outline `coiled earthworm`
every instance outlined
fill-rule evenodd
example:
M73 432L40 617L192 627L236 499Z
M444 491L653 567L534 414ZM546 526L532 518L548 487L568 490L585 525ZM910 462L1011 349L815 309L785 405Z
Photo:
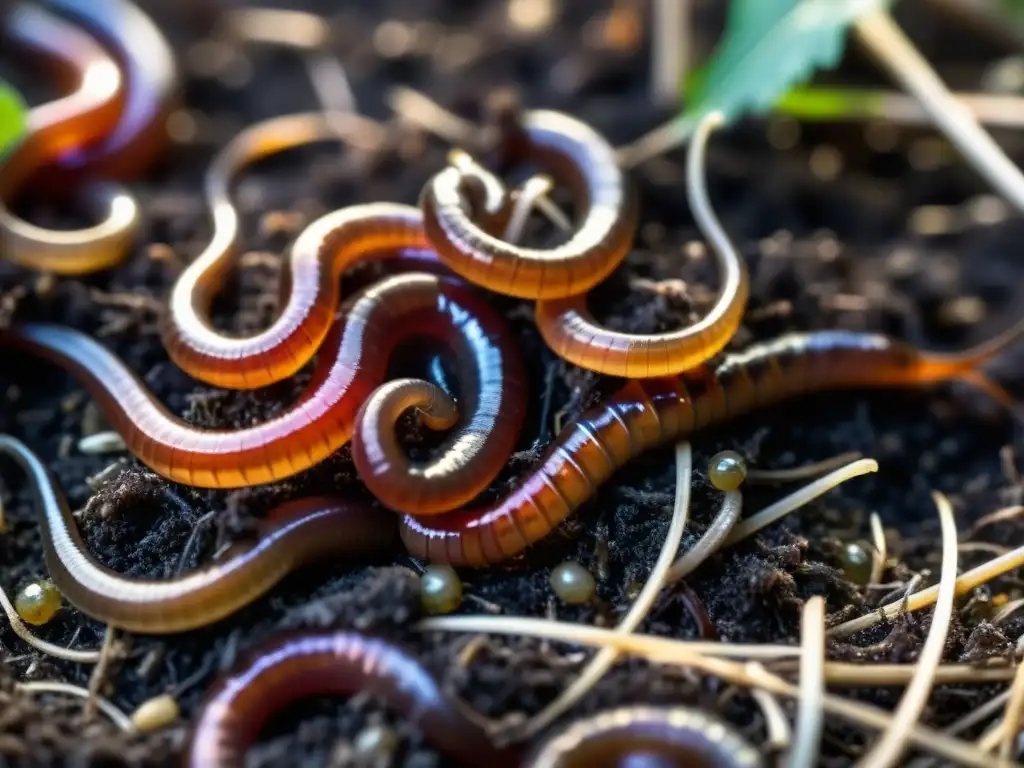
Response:
M437 463L439 468L457 475L473 495L486 487L505 461L496 459L500 444L510 453L517 436L513 420L501 411L521 412L522 394L515 363L506 361L511 352L508 329L485 300L454 279L414 273L389 277L358 294L321 349L312 378L301 398L280 416L254 426L231 431L196 428L171 415L117 357L89 337L69 328L44 324L25 324L0 332L0 344L19 347L49 359L72 373L99 403L112 427L120 433L132 453L158 474L184 484L203 487L232 488L265 483L291 476L322 461L350 439L358 410L370 393L386 379L388 360L394 347L408 339L424 335L448 346L484 397L466 394L465 422L475 431L494 428L492 435L451 440L451 446L462 451L459 457ZM415 475L404 480L407 500L431 499L412 490L419 480ZM432 475L423 479L424 483L438 482Z
M995 339L972 350L954 354L929 353L880 335L839 331L793 334L724 357L721 361L679 376L628 381L617 393L561 431L540 462L515 491L492 507L454 512L426 520L405 516L400 533L408 550L417 557L436 562L479 566L506 560L547 535L558 524L595 493L596 489L629 459L650 448L674 442L701 429L797 395L836 389L916 386L954 379L972 383L1011 408L1009 397L979 371L978 367L1024 334L1024 320Z
M83 26L112 51L126 75L127 89L123 110L114 129L101 139L88 145L73 147L59 158L57 166L60 171L101 176L112 179L130 179L149 166L164 148L167 137L167 118L178 100L178 72L173 52L157 25L134 4L125 0L48 0L49 7Z
M266 156L308 143L341 139L338 125L358 126L358 118L348 114L302 113L269 119L246 129L221 150L210 166L205 179L205 195L213 216L214 234L207 248L178 278L172 290L163 329L164 344L172 360L190 375L204 382L232 389L249 389L263 387L291 376L313 358L330 328L340 297L339 278L346 268L364 257L390 255L403 248L428 248L419 210L408 205L381 203L350 206L322 216L307 227L292 246L286 269L282 271L281 293L283 309L271 327L248 338L232 338L211 327L207 319L208 307L237 259L241 220L229 196L231 179L246 166Z
M59 231L35 226L14 215L8 206L27 180L41 168L55 162L67 152L103 138L114 128L122 107L126 84L117 63L91 37L67 22L35 5L24 3L14 6L3 19L4 33L10 41L53 62L62 71L73 73L75 85L71 94L31 109L26 118L26 135L0 163L0 253L24 267L71 275L88 273L111 266L124 258L139 221L138 209L133 199L112 183L89 183L81 192L91 206L103 211L101 223L81 230Z
M648 706L627 706L601 712L574 722L552 737L524 761L523 768L583 768L592 766L640 764L727 768L761 768L765 762L755 748L725 723L698 710L677 706L659 708Z
M538 328L549 347L559 356L580 367L608 375L635 378L674 375L696 367L723 350L739 326L748 301L749 280L745 263L733 247L710 207L704 182L704 157L707 138L711 130L721 122L716 115L699 123L690 144L687 172L689 199L694 215L713 247L721 285L716 302L707 315L695 324L678 330L655 334L636 334L613 331L597 324L587 310L585 294L537 302L535 315Z
M489 173L459 150L452 152L450 165L431 178L420 196L426 234L444 262L457 273L472 282L496 292L527 299L556 299L587 292L615 270L630 248L637 225L635 198L608 142L587 125L563 113L539 110L525 112L506 122L503 149L510 161L535 163L572 191L581 220L568 242L548 250L519 247L497 237L511 212L503 187L488 184Z
M410 719L419 728L430 743L459 765L507 768L516 765L514 749L497 750L483 731L458 711L419 662L399 648L383 640L347 631L285 633L250 654L247 660L222 677L208 693L186 748L186 765L195 768L242 768L246 752L269 717L293 702L311 696L354 694L360 692L380 697L388 707Z
M256 540L237 543L226 560L166 581L125 577L99 564L89 553L59 488L38 457L17 439L0 434L0 451L14 458L30 477L40 520L45 559L52 580L71 604L95 619L134 632L166 635L210 625L258 599L293 570L319 558L373 555L387 550L395 541L394 521L369 505L322 497L300 499L279 505L258 522Z

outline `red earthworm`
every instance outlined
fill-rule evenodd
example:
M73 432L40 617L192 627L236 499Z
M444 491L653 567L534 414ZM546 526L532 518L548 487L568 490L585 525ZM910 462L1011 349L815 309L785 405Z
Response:
M499 317L482 298L454 280L416 273L390 277L359 294L320 350L313 376L301 398L280 416L254 426L232 430L198 428L171 415L116 356L85 335L66 327L29 323L0 332L0 344L19 347L42 356L70 371L98 402L113 428L121 434L131 452L158 474L186 485L232 489L287 478L320 462L349 440L357 412L370 393L386 378L388 360L398 343L424 334L450 347L466 366L478 366L480 371L502 359L497 350L506 348L508 333ZM490 452L482 447L478 454L463 455L452 467L471 489L484 490L504 461L486 467ZM491 422L503 432L490 438L514 442L513 424L498 415ZM523 395L514 386L500 406L513 410L512 402ZM480 413L497 404L478 401ZM412 491L407 498L421 498Z
M956 354L929 353L880 335L839 331L793 334L727 356L719 362L676 377L631 380L611 397L562 431L540 462L515 491L493 506L450 513L426 520L405 516L400 534L412 555L434 562L479 566L507 560L541 539L592 495L615 471L633 457L653 447L675 442L704 428L801 394L840 389L925 385L953 379L970 382L1011 408L1010 398L977 369L981 365L1024 334L1024 320L995 339L975 349Z
M721 768L761 768L764 764L761 754L745 739L725 723L698 710L682 707L627 706L601 712L574 722L552 737L524 761L523 768L585 768L590 766L632 764L632 758L645 764L692 766L715 766Z
M89 553L58 486L39 458L17 439L0 434L0 451L14 458L30 477L40 520L46 564L53 582L72 605L97 620L131 631L150 634L178 633L212 624L256 600L292 571L307 563L332 557L361 556L386 551L395 541L394 521L368 505L324 497L303 498L279 505L258 522L256 540L239 542L225 560L172 579L158 580L129 578L100 565Z
M518 763L516 749L497 750L484 732L454 707L428 672L409 654L384 640L346 631L284 633L250 654L248 659L223 676L208 693L187 745L185 764L194 768L242 768L246 752L262 728L274 714L291 703L310 696L368 693L381 698L388 707L399 712L420 728L430 743L459 765L510 768Z
M103 138L115 127L125 96L125 80L114 59L83 31L42 8L20 2L3 17L3 32L9 41L54 63L74 84L71 94L28 110L25 136L0 162L0 250L5 257L25 267L65 274L83 274L108 267L123 259L139 221L136 202L111 183L89 183L83 195L93 205L105 209L104 219L96 226L74 231L58 231L35 226L14 215L7 206L37 170L60 159L66 152Z
M635 197L617 163L612 146L589 126L563 113L542 110L525 112L506 122L503 150L511 162L534 162L573 192L582 220L567 243L548 250L520 247L504 241L494 234L502 230L512 210L505 189L463 152L456 150L450 155L451 164L430 179L421 196L426 234L444 262L455 272L474 283L499 293L530 299L557 299L584 293L606 278L624 258L632 243L637 224Z
M211 164L205 179L205 194L214 220L214 234L207 248L180 276L173 287L163 328L164 345L176 365L203 382L234 389L255 389L290 377L312 359L328 332L340 298L340 276L350 265L366 257L391 255L404 248L424 249L428 246L418 208L398 204L380 203L350 206L324 215L305 228L291 248L286 269L282 273L282 312L269 328L248 338L231 338L208 324L208 307L233 266L239 251L240 219L229 195L232 178L256 160L300 145L343 138L338 132L340 124L352 129L351 136L358 137L359 125L357 116L319 113L301 113L270 119L247 128L224 147Z
M48 0L49 7L75 21L97 37L101 43L112 50L126 76L127 88L123 110L115 127L100 140L71 148L56 161L59 171L102 176L113 179L133 178L151 165L157 154L164 149L167 137L167 119L178 101L178 73L173 51L159 28L141 9L126 0Z
M537 302L535 315L538 328L549 347L561 357L578 366L604 374L632 378L644 378L677 374L698 366L723 350L738 329L747 304L749 292L749 279L745 263L733 247L710 207L704 181L704 156L708 134L720 121L714 117L701 122L691 140L687 171L687 181L690 203L695 217L712 245L717 264L721 286L715 305L699 322L681 329L655 334L637 334L614 331L601 326L589 315L585 294Z

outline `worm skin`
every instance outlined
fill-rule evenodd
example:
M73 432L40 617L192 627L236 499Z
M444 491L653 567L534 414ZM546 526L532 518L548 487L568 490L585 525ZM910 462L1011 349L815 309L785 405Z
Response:
M42 324L25 324L0 332L0 344L21 348L54 362L71 373L96 398L112 427L122 435L130 451L152 470L167 478L188 485L211 488L236 488L270 482L294 475L322 461L350 439L358 410L376 387L386 380L388 358L397 344L416 336L429 336L455 350L493 350L483 339L503 339L509 332L483 299L462 284L436 276L416 273L391 277L358 294L321 349L312 378L301 398L280 416L254 426L233 430L210 430L193 426L171 415L120 360L95 341L71 328ZM501 466L456 467L463 478L483 489ZM491 352L484 362L498 359Z
M507 330L501 333L488 332L479 315L464 317L465 329L452 356L456 380L461 396L457 403L436 385L424 381L407 379L389 382L378 388L360 408L352 441L352 455L359 477L381 503L393 510L423 516L439 514L466 505L489 485L513 452L526 412L526 383L520 354ZM395 427L398 418L411 408L419 409L426 427L439 430L458 426L436 453L436 458L413 462L396 440ZM496 317L489 325L498 326ZM459 412L465 416L459 425Z
M716 303L709 313L696 324L679 330L656 334L635 334L613 331L599 325L588 312L585 295L536 302L535 316L538 328L547 345L559 356L577 366L607 375L629 378L645 378L674 375L697 367L724 349L739 327L745 310L749 293L749 281L745 265L731 253L718 260L723 282Z
M506 768L516 765L514 751L494 748L483 731L457 710L418 661L400 649L380 639L344 631L312 633L290 633L278 637L251 654L247 660L220 679L208 693L186 748L185 764L191 768L241 768L245 763L245 754L261 729L274 714L293 702L309 696L372 694L420 728L428 741L458 765Z
M87 29L112 51L126 76L127 90L123 109L114 129L101 139L86 146L79 145L64 153L57 162L57 181L65 180L69 173L78 177L87 174L113 179L131 179L150 166L166 145L168 116L178 102L178 73L173 51L155 23L134 4L125 0L48 0L49 7Z
M419 210L411 206L383 203L350 206L323 216L308 226L292 246L281 284L282 312L270 327L254 336L239 338L228 337L209 324L208 308L234 265L239 252L240 220L229 194L231 181L243 168L261 158L304 144L341 138L329 116L321 113L303 113L268 120L246 129L220 152L208 170L204 189L214 222L214 235L204 252L181 274L173 287L163 328L164 345L173 361L190 375L209 384L234 389L256 389L290 377L310 361L326 336L340 300L340 275L356 261L373 256L389 256L405 248L423 249L428 247Z
M726 724L697 710L681 707L628 706L602 712L575 722L551 738L523 762L523 768L589 768L599 766L642 765L688 766L694 768L762 768L764 761L756 749Z
M589 126L562 113L544 110L524 112L508 130L504 149L509 161L535 163L571 190L582 219L568 242L548 250L518 247L494 235L509 213L505 192L487 181L487 172L475 166L463 153L454 153L453 164L436 174L425 187L420 202L427 236L443 261L454 271L473 283L503 294L528 299L556 299L587 292L617 268L631 246L637 225L636 202L610 144Z
M844 332L796 333L724 358L720 363L678 376L630 381L613 396L564 429L535 468L510 495L492 507L459 511L427 519L406 516L402 521L401 536L410 554L429 561L474 566L493 564L514 556L541 539L592 495L620 467L646 449L677 441L706 427L801 394L824 390L918 385L959 378L980 385L999 397L979 374L976 367L1023 334L1019 326L999 338L974 350L953 356L927 353L879 335Z
M146 634L172 634L210 625L258 599L296 568L311 562L328 558L373 555L386 551L396 542L394 520L367 505L323 497L301 499L278 506L259 521L255 541L236 544L226 560L173 579L153 580L124 577L99 564L89 553L59 488L40 460L23 443L11 437L0 435L0 451L15 459L30 477L41 525L45 560L52 580L71 604L91 617L120 628Z
M58 231L35 226L14 215L8 207L28 180L41 168L58 161L65 153L103 138L115 128L124 102L126 82L114 59L89 36L66 21L32 4L16 4L2 19L5 40L47 60L74 85L70 94L28 110L25 138L0 162L0 254L24 267L68 275L84 274L113 266L125 257L139 222L139 211L133 199L110 182L91 182L81 191L88 204L99 212L101 223L81 230Z
M740 325L749 298L749 278L745 262L732 244L710 206L703 174L706 146L711 131L721 123L720 115L712 114L698 124L690 143L687 172L688 195L695 219L708 240L717 265L720 287L715 304L697 324L670 332L644 335L617 332L600 326L587 311L586 296L582 294L537 302L535 315L538 327L547 344L560 356L576 365L602 374L633 378L645 378L674 375L696 368L723 350Z

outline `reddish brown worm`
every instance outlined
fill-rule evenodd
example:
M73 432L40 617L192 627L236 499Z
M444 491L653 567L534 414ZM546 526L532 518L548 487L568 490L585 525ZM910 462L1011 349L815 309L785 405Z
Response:
M541 539L592 495L618 468L643 451L681 439L701 429L801 394L840 389L918 386L949 380L969 381L1012 408L1010 398L980 372L978 367L1024 334L1024 321L990 342L959 354L929 353L880 335L838 331L787 335L679 376L630 381L611 397L562 431L540 462L515 491L494 506L451 513L427 519L405 516L400 534L411 555L431 561L476 566L500 562L514 556Z
M245 763L245 754L263 726L281 709L305 697L329 695L372 694L419 727L429 743L457 765L511 768L519 763L514 749L497 750L483 731L457 710L423 666L409 654L386 641L347 631L289 633L275 638L218 681L208 693L187 745L185 764L193 768L241 768Z
M627 706L601 712L574 722L549 739L523 762L522 768L587 768L598 765L629 765L634 764L676 766L714 766L718 768L762 768L764 762L758 750L727 724L698 710L677 706L669 707Z
M178 72L173 52L158 26L134 4L125 0L48 0L49 7L87 29L106 47L110 48L124 73L127 83L124 105L117 123L112 130L98 141L70 148L57 160L58 179L65 182L68 173L118 179L134 178L151 165L165 147L167 138L167 120L178 99Z
M72 87L70 94L28 110L25 137L0 162L0 254L24 267L64 274L82 274L106 268L124 259L140 218L134 200L112 183L89 183L82 192L91 205L103 210L101 223L89 228L71 231L52 230L36 226L14 215L8 207L24 186L41 168L53 164L70 151L102 139L115 128L125 100L125 79L115 60L87 34L63 19L30 3L17 3L1 18L6 42L39 56L56 67Z
M584 293L602 281L619 265L631 246L637 224L635 197L617 163L613 147L591 127L563 113L540 110L521 113L506 126L503 148L509 162L535 163L573 193L581 219L567 243L547 250L515 246L497 236L511 215L510 199L503 187L488 180L490 174L461 151L452 152L450 165L432 177L420 197L427 237L445 263L465 279L496 292L527 299L557 299Z
M415 273L389 277L358 294L320 351L312 379L298 401L281 415L258 425L234 430L201 429L171 415L124 363L91 338L69 328L43 324L25 324L0 332L0 344L18 347L47 358L72 373L97 400L113 428L122 435L131 452L154 471L177 482L200 487L233 488L269 482L291 476L322 461L350 439L360 406L385 379L392 350L407 339L422 336L441 342L452 352L467 385L460 409L468 434L455 434L447 444L453 454L427 465L435 469L400 477L388 462L402 462L399 456L388 454L381 463L375 456L361 465L371 486L398 506L426 515L449 494L458 499L484 490L505 462L516 441L523 410L522 365L505 324L487 302L465 286L449 278ZM382 490L380 483L400 482L402 486ZM450 409L450 403L438 400L437 406Z
M324 497L306 498L279 505L258 522L256 539L237 543L226 560L176 578L163 580L140 579L123 576L101 565L90 555L58 486L41 461L24 444L10 436L0 435L0 451L16 460L30 477L40 520L45 559L50 576L64 597L79 610L105 623L131 631L148 634L178 633L212 624L256 600L294 570L312 561L338 557L368 556L385 552L396 542L394 520L368 505Z
M582 294L537 302L535 315L538 328L549 347L561 357L578 366L603 374L631 378L645 378L678 374L698 366L722 351L738 329L745 311L749 294L749 279L745 262L732 245L710 206L704 180L704 155L709 132L722 122L714 115L699 124L690 142L687 170L687 185L690 203L695 218L711 244L721 283L716 302L707 314L695 324L677 330L651 334L624 333L606 328L597 323L587 310L586 295Z
M282 312L269 328L255 335L242 338L228 336L213 327L208 320L209 306L235 264L239 252L240 218L229 196L231 180L244 168L262 158L301 145L344 138L337 132L346 124L353 138L360 132L356 116L304 113L269 119L244 130L216 156L207 173L204 190L213 217L214 235L203 253L180 275L172 290L163 329L164 344L172 360L190 375L204 382L232 389L255 389L290 377L312 359L328 333L340 300L340 277L354 262L371 257L388 257L405 248L423 249L428 247L419 210L407 205L380 203L349 206L321 217L306 228L292 246L281 283Z

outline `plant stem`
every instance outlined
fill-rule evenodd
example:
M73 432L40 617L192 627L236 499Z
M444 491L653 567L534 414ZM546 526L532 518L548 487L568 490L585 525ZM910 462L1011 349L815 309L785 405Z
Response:
M691 11L690 0L652 0L651 19L652 51L650 93L652 101L659 106L673 106L678 104L682 95L682 87L688 67L691 30L688 17Z
M973 117L968 109L952 95L928 63L886 11L873 11L864 15L855 23L854 28L861 42L897 82L917 99L950 141L990 184L1019 210L1024 210L1024 176Z

